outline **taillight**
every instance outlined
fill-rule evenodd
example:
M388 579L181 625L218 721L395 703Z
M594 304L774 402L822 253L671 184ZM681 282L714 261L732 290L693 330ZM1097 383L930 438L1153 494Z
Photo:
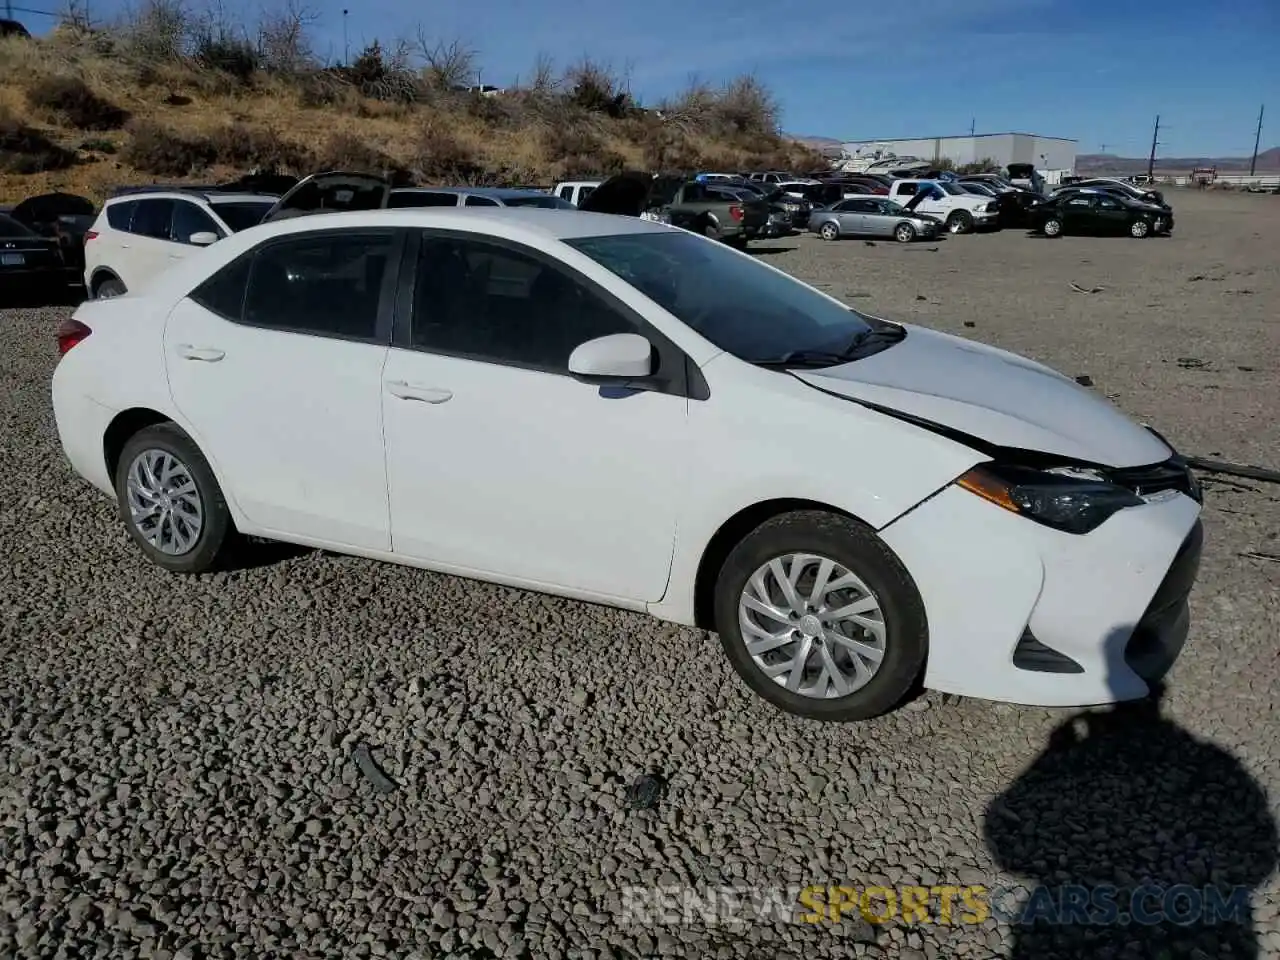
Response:
M743 219L744 215L742 207L735 205L730 207L729 213L732 219L736 221L740 221Z
M84 239L86 243L98 237L98 232L90 230L86 232Z
M59 354L64 355L73 347L88 337L92 333L91 329L84 324L74 319L67 319L60 323L56 332L56 336Z

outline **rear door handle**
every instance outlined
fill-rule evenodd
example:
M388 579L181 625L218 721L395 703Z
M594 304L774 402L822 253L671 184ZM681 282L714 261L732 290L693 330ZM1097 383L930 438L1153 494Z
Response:
M389 393L400 399L419 401L436 404L448 401L453 395L451 391L446 389L429 387L413 384L400 380L389 380L384 383Z
M178 354L185 359L209 362L215 362L224 358L225 352L216 348L198 347L188 344L178 344L177 349Z

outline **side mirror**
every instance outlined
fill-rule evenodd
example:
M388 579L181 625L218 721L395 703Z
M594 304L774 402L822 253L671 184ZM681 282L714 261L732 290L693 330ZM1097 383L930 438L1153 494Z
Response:
M207 246L217 242L219 238L216 233L208 231L202 231L191 234L188 241L190 244L198 246Z
M651 376L653 372L653 346L645 337L631 333L620 333L595 338L579 345L570 355L568 365L570 373L584 378L617 380L641 379Z

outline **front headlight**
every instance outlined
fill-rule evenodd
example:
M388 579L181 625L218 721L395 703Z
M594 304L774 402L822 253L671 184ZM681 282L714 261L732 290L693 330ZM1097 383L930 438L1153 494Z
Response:
M1120 510L1144 504L1144 500L1132 491L1112 483L1099 471L1089 468L1063 467L1040 470L1024 467L986 463L973 468L956 481L957 485L1003 508L1055 529L1074 534L1086 534L1095 529Z

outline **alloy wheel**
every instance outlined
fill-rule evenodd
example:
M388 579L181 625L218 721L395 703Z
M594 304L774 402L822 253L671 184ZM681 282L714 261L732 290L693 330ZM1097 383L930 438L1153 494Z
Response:
M197 544L204 526L204 507L198 487L187 466L170 451L150 447L138 453L130 463L126 483L130 520L139 536L162 553L171 556L181 556L191 551Z
M1131 224L1130 231L1131 235L1136 238L1142 238L1146 237L1150 229L1149 224L1144 220L1140 219L1135 221Z
M792 553L774 558L759 567L749 578L739 598L738 612L743 641L752 660L764 675L789 692L816 699L843 698L861 689L875 676L885 656L886 626L879 598L856 574L835 560L815 554Z
M895 231L895 237L900 242L906 243L910 242L914 239L915 233L912 227L906 224L900 224Z
M839 231L835 224L829 222L822 225L820 232L821 236L824 240L832 241L838 239Z
M1059 220L1051 219L1044 224L1044 233L1050 237L1057 237L1061 232L1062 226Z

